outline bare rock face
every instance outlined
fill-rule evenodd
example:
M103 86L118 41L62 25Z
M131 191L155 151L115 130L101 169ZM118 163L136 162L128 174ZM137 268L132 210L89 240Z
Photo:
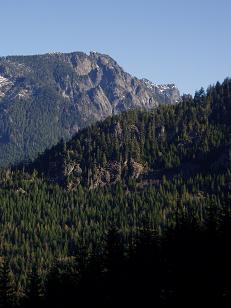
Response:
M121 173L122 171L121 166L119 162L109 162L106 167L98 167L92 176L91 184L90 185L90 189L93 189L98 187L102 187L106 185L110 185L115 184L120 181L121 181Z
M145 79L140 80L127 73L109 56L93 52L89 54L75 52L67 54L57 53L33 56L13 56L0 58L0 124L0 165L2 165L36 157L38 153L55 144L62 138L66 140L71 138L78 130L106 117L131 109L143 109L148 110L160 104L171 104L180 101L180 94L175 85L157 85Z
M130 171L129 177L135 179L139 179L141 175L146 174L149 170L146 166L139 163L132 159L129 167L127 161L123 162L113 161L107 163L106 166L97 166L89 175L89 181L87 185L90 189L94 189L100 187L102 187L115 184L123 180L123 176L127 174L129 168L129 173ZM79 164L72 162L67 165L63 173L59 172L56 178L52 179L56 182L61 182L65 185L68 190L75 190L79 184L83 184L82 171Z
M144 171L147 171L145 167L145 166L140 163L136 162L137 161L132 160L131 165L131 173L132 171L131 177L137 179L144 173L146 172Z

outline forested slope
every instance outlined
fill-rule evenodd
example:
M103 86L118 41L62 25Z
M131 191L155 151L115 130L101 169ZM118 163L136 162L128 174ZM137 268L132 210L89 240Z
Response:
M229 208L231 199L230 144L231 95L230 90L231 82L228 78L223 84L209 88L207 92L201 91L197 92L194 99L185 96L182 103L172 106L161 106L149 112L132 111L107 119L81 131L69 143L62 142L46 152L35 161L29 164L0 170L0 232L1 236L0 253L9 263L13 288L19 296L25 295L25 287L29 285L28 275L34 266L38 269L39 276L43 279L54 260L62 265L82 257L82 250L88 256L106 251L108 231L115 227L122 240L125 251L129 247L131 238L147 229L161 237L170 229L178 228L179 217L187 218L203 230L207 224L216 224L216 228L222 228L225 218L229 216ZM0 284L4 277L0 274Z
M70 190L76 188L80 184L93 188L128 180L160 179L163 175L170 177L176 174L180 174L185 177L202 172L218 172L231 166L231 129L230 125L231 109L231 82L228 78L222 85L217 85L208 89L206 94L202 89L196 93L195 98L185 97L182 102L176 105L161 106L149 112L133 111L109 118L81 131L68 143L61 142L50 150L46 151L31 167L44 174L49 180L66 185Z

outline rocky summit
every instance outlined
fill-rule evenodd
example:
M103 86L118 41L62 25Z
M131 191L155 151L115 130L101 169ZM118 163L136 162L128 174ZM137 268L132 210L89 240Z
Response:
M68 140L80 129L114 114L117 114L130 109L143 109L148 110L160 104L173 104L181 100L179 91L174 84L162 85L157 85L146 79L141 80L127 73L109 56L94 52L87 54L81 52L67 53L51 53L43 55L25 56L12 56L0 58L0 165L7 165L34 158L39 153L55 144L61 139Z

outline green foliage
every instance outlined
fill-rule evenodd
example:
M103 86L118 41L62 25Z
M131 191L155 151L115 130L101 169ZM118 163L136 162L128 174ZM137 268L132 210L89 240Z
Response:
M84 247L88 247L89 254L95 245L103 246L106 233L113 223L118 228L125 239L131 232L135 232L147 222L160 233L168 226L175 226L176 209L179 207L182 212L189 213L202 223L205 219L206 213L210 212L211 206L215 206L218 210L226 207L230 203L231 197L230 189L231 177L230 172L219 175L197 175L186 180L177 176L170 181L166 179L141 190L128 190L127 186L119 183L111 187L92 190L79 186L76 191L68 192L59 186L47 183L35 174L32 176L25 173L8 171L1 174L0 203L0 213L1 217L0 232L1 236L0 255L7 256L12 270L16 276L16 282L18 287L26 284L27 276L34 264L38 265L39 271L43 272L47 270L55 258L62 259L68 257L70 259Z
M98 254L108 247L108 255L113 253L113 240L110 247L106 244L107 233L114 225L119 232L125 246L129 246L130 235L138 232L147 224L160 236L168 229L175 228L180 231L179 216L193 217L193 223L208 226L209 231L216 230L220 218L231 202L230 141L230 97L229 88L230 80L226 80L222 85L210 88L206 94L202 91L196 94L194 100L188 98L178 105L172 106L163 106L149 112L133 111L107 119L81 131L69 142L63 141L39 157L34 163L10 169L3 169L0 173L0 232L1 236L0 255L8 258L10 267L15 277L17 291L28 284L28 277L35 263L42 279L55 259L71 262L76 255L81 255L82 248L86 248L86 258L93 255L94 247L100 247ZM120 166L120 175L116 181L109 180L102 188L94 184L99 178L99 171L104 172L104 178L116 176L112 166ZM137 169L141 165L146 171L137 177ZM82 269L83 277L88 274Z
M177 307L181 308L188 307L230 307L231 301L231 293L230 276L231 270L230 259L231 255L230 244L230 229L231 225L230 214L224 208L217 217L220 221L216 223L216 233L211 226L210 219L214 220L210 214L206 217L207 224L200 224L190 213L184 212L181 207L178 211L177 222L175 226L166 229L161 235L147 223L135 233L130 234L128 239L129 245L125 245L124 239L121 233L112 226L107 233L105 249L100 253L101 247L95 247L90 256L84 248L73 263L63 260L55 263L52 269L48 274L42 297L25 307L73 307L73 302L80 307L107 307L112 308L121 306L130 307L146 307L150 306L159 307Z
M59 183L61 178L66 186L80 181L82 185L92 186L99 178L100 170L109 171L112 179L114 173L110 171L116 163L123 175L118 180L125 180L129 178L140 178L138 173L135 169L135 163L141 164L146 171L144 177L153 177L153 173L158 179L165 175L169 177L177 173L186 178L199 172L217 172L231 167L231 129L230 125L231 109L231 92L227 89L231 86L231 82L228 78L222 85L209 88L206 95L202 90L195 94L195 99L185 98L180 104L161 106L149 112L132 111L106 119L79 132L71 141L67 142L65 152L60 151L60 144L42 154L29 168L34 168L47 177ZM80 166L81 174L75 171L75 166ZM218 95L221 91L222 95ZM113 179L108 181L113 182Z
M10 270L8 261L4 259L2 264L1 264L0 283L0 307L8 308L13 307L15 297L13 284L11 272Z

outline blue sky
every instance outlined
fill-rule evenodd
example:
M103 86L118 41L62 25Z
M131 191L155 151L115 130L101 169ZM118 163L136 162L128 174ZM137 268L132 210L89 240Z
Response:
M94 0L0 0L0 56L20 54L35 54L56 51L66 52L77 51L96 51L109 54L127 71L138 78L145 77L156 83L175 83L183 93L193 93L202 86L206 87L231 75L231 0L225 0L183 0Z

